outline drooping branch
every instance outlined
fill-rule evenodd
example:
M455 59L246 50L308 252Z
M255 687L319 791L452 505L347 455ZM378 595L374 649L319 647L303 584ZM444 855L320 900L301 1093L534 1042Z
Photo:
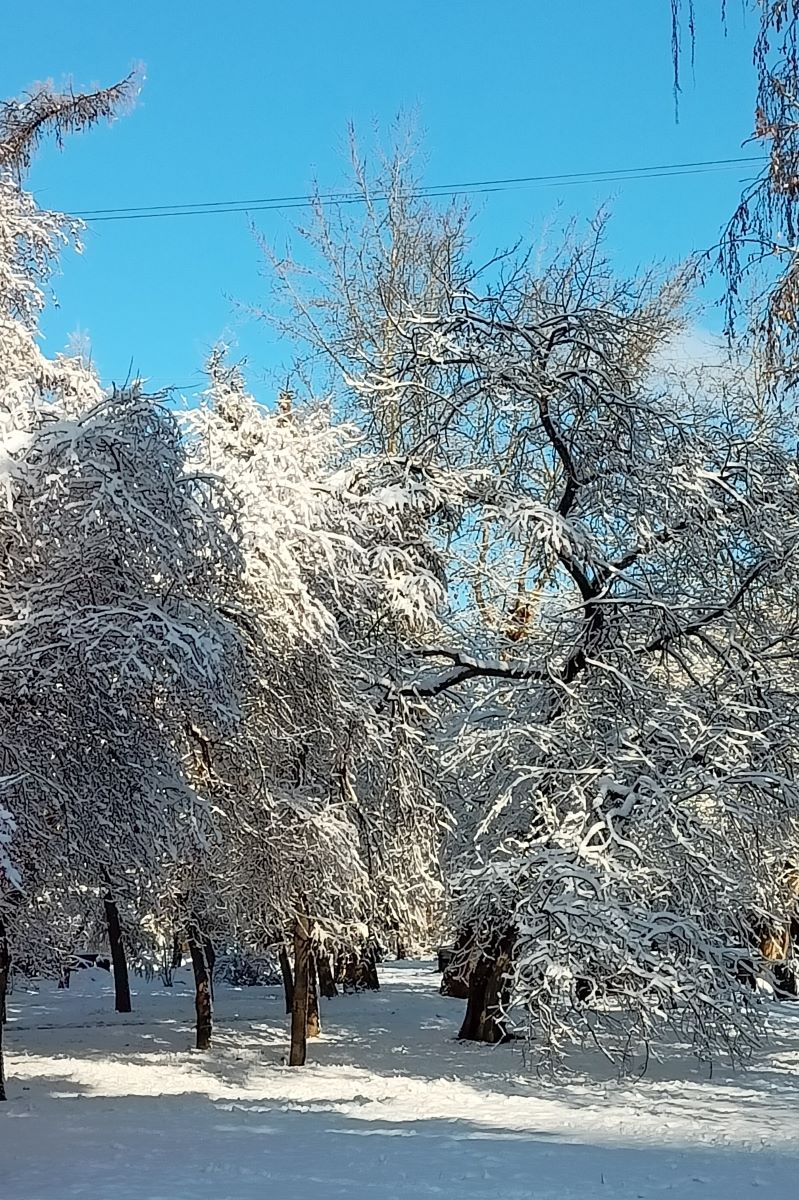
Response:
M67 134L84 130L104 119L111 120L132 103L139 89L139 73L134 71L118 83L92 92L55 91L50 85L39 86L25 101L6 101L0 104L0 168L13 169L18 175L25 171L40 140L48 134L52 134L60 146Z

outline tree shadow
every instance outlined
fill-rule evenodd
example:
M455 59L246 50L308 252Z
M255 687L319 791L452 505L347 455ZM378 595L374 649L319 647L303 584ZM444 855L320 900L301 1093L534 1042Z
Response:
M345 1115L335 1110L335 1100L288 1104L253 1101L214 1102L202 1096L95 1096L55 1074L38 1079L34 1104L19 1097L0 1113L0 1141L3 1145L3 1196L17 1200L137 1200L257 1200L274 1193L290 1200L352 1200L407 1200L411 1197L470 1200L501 1194L504 1200L599 1200L660 1200L668 1194L686 1200L744 1196L754 1187L793 1195L798 1160L788 1153L753 1154L739 1148L603 1144L587 1131L562 1137L549 1131L501 1129L463 1118L425 1118L397 1122L365 1112Z
M7 1031L11 1094L20 1091L13 1077L15 1052L24 1048L31 1081L62 1072L61 1085L100 1098L110 1061L119 1072L119 1085L106 1094L108 1105L133 1099L143 1091L163 1092L165 1101L183 1093L191 1102L259 1106L265 1111L325 1111L374 1118L390 1110L406 1118L414 1104L425 1104L433 1121L460 1104L465 1121L490 1108L492 1117L483 1123L495 1138L502 1123L509 1139L530 1124L530 1113L540 1111L551 1124L583 1123L608 1129L614 1113L624 1114L619 1124L655 1138L661 1120L673 1140L701 1137L759 1146L762 1139L788 1140L786 1131L799 1098L799 1011L780 1005L773 1018L776 1049L756 1058L748 1072L717 1068L711 1078L677 1047L639 1081L597 1076L585 1059L575 1058L573 1074L557 1079L538 1078L521 1045L487 1046L456 1041L463 1004L437 994L437 975L416 965L393 966L382 992L343 996L322 1003L323 1036L309 1043L309 1066L298 1075L287 1069L288 1024L280 988L224 989L219 992L214 1043L209 1053L193 1052L192 993L188 986L150 998L142 1012L126 1019L64 1023L69 1007L58 997L44 997L39 1009L26 1002L23 1021L11 1021ZM29 1025L34 1014L47 1019L34 1032ZM82 1081L97 1080L94 1090Z

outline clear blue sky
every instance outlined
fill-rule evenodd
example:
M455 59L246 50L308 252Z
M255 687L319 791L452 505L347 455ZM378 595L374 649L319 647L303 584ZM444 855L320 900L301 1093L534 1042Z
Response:
M752 126L754 16L731 4L726 36L720 27L718 0L701 0L694 83L688 62L679 123L675 123L671 83L670 0L407 0L400 6L369 0L307 0L297 3L136 0L130 3L42 0L35 7L11 6L3 13L0 70L3 94L14 95L39 79L71 76L77 86L112 81L141 61L148 76L139 104L129 117L41 154L30 181L42 204L66 210L306 193L314 177L324 191L342 186L348 120L368 136L376 122L385 128L400 110L416 109L425 137L427 182L534 175L734 157ZM268 330L233 315L232 299L257 303L260 291L258 256L245 216L231 215L109 223L89 229L84 257L69 256L56 286L61 306L44 320L47 352L54 352L77 328L88 334L104 380L123 379L131 362L156 385L197 385L203 357L220 335L235 338L255 377L287 356ZM623 271L655 259L672 263L713 243L736 202L744 170L670 179L517 191L476 198L478 231L487 248L524 236L538 237L546 219L591 214L608 199L614 215L609 246ZM258 224L269 239L284 243L297 214L258 214ZM259 390L265 400L272 386L264 377Z

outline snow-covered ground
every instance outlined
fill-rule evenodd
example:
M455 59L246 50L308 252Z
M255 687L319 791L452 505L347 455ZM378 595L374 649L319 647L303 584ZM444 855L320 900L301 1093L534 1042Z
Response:
M782 1200L799 1195L799 1012L786 1004L775 1014L772 1050L744 1075L717 1069L712 1079L681 1064L661 1066L636 1083L596 1082L584 1077L549 1085L526 1072L521 1048L463 1045L453 1041L463 1004L437 996L438 978L428 964L391 964L382 971L383 991L324 1002L325 1034L310 1046L310 1065L300 1071L285 1066L286 1024L278 988L227 989L217 997L217 1032L211 1054L190 1050L193 1000L187 975L178 975L174 989L139 983L132 1016L115 1016L106 973L80 972L70 990L15 991L7 1030L10 1103L0 1107L0 1195L3 1200L302 1200L443 1198L521 1200L656 1200L729 1200L771 1192Z

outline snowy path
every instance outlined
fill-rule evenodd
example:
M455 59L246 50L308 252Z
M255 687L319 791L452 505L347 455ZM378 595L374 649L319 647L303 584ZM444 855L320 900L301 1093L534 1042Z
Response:
M208 1057L189 1051L192 997L182 977L172 991L143 984L130 1019L109 1012L108 976L81 974L69 992L15 993L7 1036L10 1103L0 1110L0 1196L5 1200L263 1200L407 1199L411 1197L520 1200L658 1200L729 1200L756 1195L799 1196L799 1016L787 1005L775 1017L775 1049L745 1076L719 1074L711 1081L684 1068L628 1085L581 1080L555 1087L525 1075L519 1048L462 1046L452 1041L462 1005L436 995L438 977L416 963L386 968L381 994L339 998L325 1005L326 1035L311 1046L312 1066L297 1072L284 1066L285 1024L278 989L229 990L218 998L216 1046Z

